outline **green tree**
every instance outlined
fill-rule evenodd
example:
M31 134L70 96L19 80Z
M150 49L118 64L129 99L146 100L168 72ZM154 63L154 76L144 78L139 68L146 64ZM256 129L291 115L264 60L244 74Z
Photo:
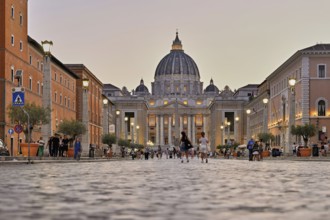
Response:
M81 121L77 121L77 120L72 119L70 120L64 120L60 123L58 128L58 132L68 135L71 137L70 144L71 147L72 145L73 140L75 140L76 136L80 135L85 134L86 130L85 126Z
M259 133L258 136L259 140L261 140L265 143L269 143L269 141L273 141L275 140L275 136L271 133L267 133L267 132L265 133Z
M304 147L307 147L307 145L309 138L315 136L316 134L316 130L317 130L314 124L309 124L307 123L303 125L298 125L296 126L292 125L291 128L291 133L292 135L301 136L303 139L304 143Z
M103 144L107 144L108 146L112 147L112 144L116 143L117 139L118 138L114 135L116 134L103 134L102 137L102 142Z
M126 147L130 147L130 141L123 139L120 138L118 141L118 145L121 146Z
M41 107L43 106L38 106L34 103L26 103L23 108L18 107L8 106L8 114L11 121L15 123L20 124L23 126L23 131L25 135L26 139L25 142L28 142L28 129L30 126L30 138L32 135L33 128L37 125L39 125L48 124L50 121L51 113L51 109L47 107L47 108ZM23 109L29 114L29 122L30 124L28 126L28 116L24 113Z

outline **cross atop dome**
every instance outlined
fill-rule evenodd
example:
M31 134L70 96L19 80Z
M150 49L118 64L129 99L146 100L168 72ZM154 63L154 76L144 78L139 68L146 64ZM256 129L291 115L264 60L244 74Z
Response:
M178 29L176 32L176 37L174 41L173 42L172 46L172 50L182 50L182 45L181 41L178 36Z

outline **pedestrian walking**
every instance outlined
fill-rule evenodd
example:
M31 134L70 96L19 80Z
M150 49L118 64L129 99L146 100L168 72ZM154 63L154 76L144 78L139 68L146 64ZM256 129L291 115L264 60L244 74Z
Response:
M60 140L57 134L56 133L52 140L53 150L53 157L57 157L58 155L60 143Z
M68 146L70 141L67 136L68 135L64 135L64 138L62 140L62 147L63 145L62 152L62 156L61 154L62 158L65 151L67 153L65 154L67 157L68 153Z
M204 163L204 159L205 157L205 162L208 163L208 148L207 146L209 142L207 138L205 136L205 132L201 132L201 136L202 136L199 140L200 144L200 148L199 148L201 155L202 163Z
M293 156L297 156L297 146L295 142L294 142L292 146Z
M189 139L184 131L182 131L181 134L180 146L181 156L181 163L183 163L184 154L186 156L187 164L189 161L188 154L188 150L193 147Z
M81 156L82 148L81 141L80 143L80 138L78 138L80 137L76 138L76 140L74 144L74 159L78 160L79 161Z
M253 159L253 153L252 155L253 151L253 147L255 143L252 137L248 142L247 144L247 148L249 151L249 161L252 161Z
M50 138L48 139L46 147L48 147L49 151L49 156L52 157L53 155L53 136L50 136L52 137L48 137Z

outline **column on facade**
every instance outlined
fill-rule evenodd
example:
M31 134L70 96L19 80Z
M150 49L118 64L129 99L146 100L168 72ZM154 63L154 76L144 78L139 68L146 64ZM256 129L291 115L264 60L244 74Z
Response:
M155 143L158 147L159 143L159 123L160 125L159 120L159 116L156 115L156 143Z
M164 144L164 117L162 114L160 117L160 145L163 146Z
M196 144L196 132L195 119L195 115L192 115L192 143Z
M149 124L147 119L146 118L145 125L146 123L145 130L145 138L143 142L145 145L146 145L149 140Z
M174 144L172 142L172 128L171 130L172 126L172 118L170 115L168 118L168 144L170 145Z
M192 132L191 125L191 115L188 115L188 124L187 135L190 140L192 140L192 136L191 133L192 133L191 130Z

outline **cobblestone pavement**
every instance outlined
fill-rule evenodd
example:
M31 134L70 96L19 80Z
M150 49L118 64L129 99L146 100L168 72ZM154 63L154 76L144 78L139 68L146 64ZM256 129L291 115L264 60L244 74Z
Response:
M319 161L300 161L270 160L259 162L251 162L244 160L211 159L208 164L202 163L195 158L188 163L181 164L178 159L163 159L148 160L107 161L96 163L83 163L79 162L67 163L11 164L0 164L1 173L0 190L0 219L109 219L113 220L144 219L279 219L330 219L330 163Z

